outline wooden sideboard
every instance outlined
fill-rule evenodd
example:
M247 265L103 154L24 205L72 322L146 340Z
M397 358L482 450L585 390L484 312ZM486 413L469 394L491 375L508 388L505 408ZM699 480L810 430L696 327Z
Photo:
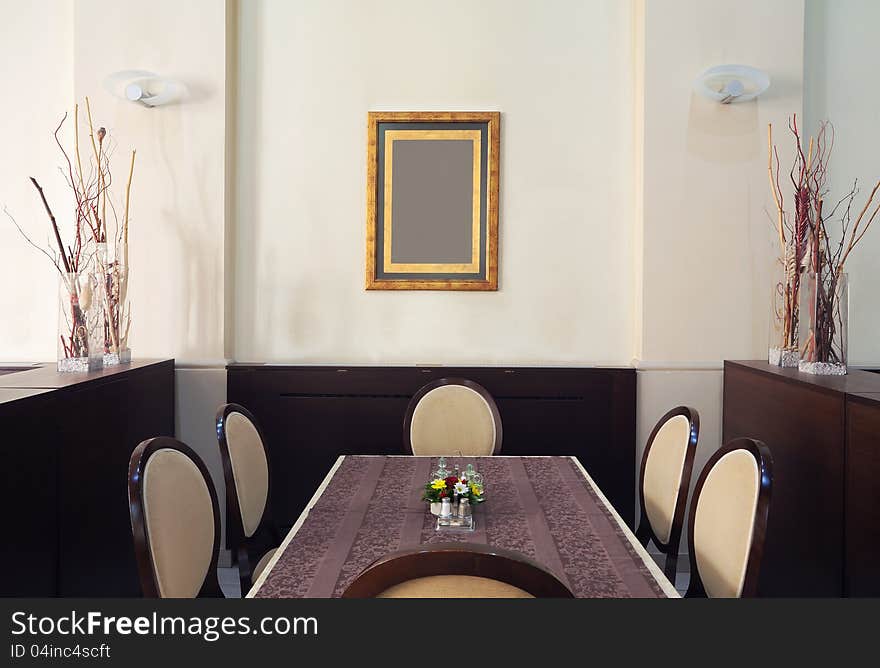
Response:
M268 441L272 468L272 507L279 524L292 525L339 454L403 454L403 416L413 394L426 383L443 377L464 377L482 384L495 398L503 423L502 455L576 455L630 527L634 520L635 489L636 373L632 368L353 366L292 366L236 363L227 368L227 401L241 404L254 413Z
M844 530L846 539L845 564L845 591L852 596L880 597L880 388L876 393L855 392L847 396L846 419L846 488L845 497L846 521Z
M761 596L880 596L880 403L880 374L852 369L848 375L839 377L815 376L769 365L764 361L724 362L723 442L746 435L764 441L772 453L774 476L765 549L759 587Z
M174 434L174 361L140 361L87 374L58 374L52 364L0 376L0 502L4 511L4 539L0 548L0 596L45 596L140 596L140 590L133 550L127 499L127 470L130 453L140 441L153 436Z
M54 405L51 391L46 389L0 389L0 482L0 503L3 509L3 537L0 541L0 596L52 596L57 594L58 542L57 456L59 450L53 443L52 417ZM7 379L11 376L0 376L0 381Z

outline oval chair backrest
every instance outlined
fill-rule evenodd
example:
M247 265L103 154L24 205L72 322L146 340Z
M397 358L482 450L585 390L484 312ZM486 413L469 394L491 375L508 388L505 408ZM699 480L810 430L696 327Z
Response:
M198 595L215 561L219 538L216 534L216 500L211 483L192 457L179 449L168 447L160 447L150 452L140 474L140 499L150 562L157 595L163 598L192 598Z
M499 453L502 435L500 417L493 399L486 390L477 384L463 379L443 379L429 384L419 390L413 398L408 409L404 435L412 454L422 456L485 456Z
M686 489L682 495L681 485L684 474L690 479L690 469L685 465L692 464L693 449L688 450L693 440L697 439L692 433L692 422L685 414L676 414L661 421L652 441L648 445L648 449L643 467L641 491L645 513L655 536L661 543L666 544L670 539L677 510L682 514L686 500ZM688 463L688 454L692 457Z
M756 594L758 570L762 553L772 476L769 452L763 444L749 439L739 439L717 451L707 464L698 482L691 512L690 540L691 556L704 592L708 597L737 597Z
M383 556L364 569L348 586L342 594L343 598L537 598L573 598L570 588L553 574L532 560L516 552L481 544L457 543L435 543L402 550Z
M258 430L249 417L238 411L233 411L226 414L223 425L239 508L244 536L248 538L254 535L262 520L268 499L269 487L269 468L264 445Z
M518 587L499 580L480 576L460 575L435 575L415 578L391 586L387 589L377 594L375 598L535 598L533 595Z

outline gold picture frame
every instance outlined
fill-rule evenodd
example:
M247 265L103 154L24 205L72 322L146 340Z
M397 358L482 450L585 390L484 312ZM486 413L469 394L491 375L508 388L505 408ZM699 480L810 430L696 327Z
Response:
M498 233L500 112L368 112L367 177L366 290L498 290Z

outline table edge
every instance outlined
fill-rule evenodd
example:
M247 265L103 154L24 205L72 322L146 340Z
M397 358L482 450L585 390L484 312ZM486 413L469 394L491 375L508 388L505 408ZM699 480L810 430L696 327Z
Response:
M340 455L311 498L309 502L278 548L260 575L244 598L254 598L275 566L277 562L299 530L307 517L311 509L322 495L347 455Z
M586 479L597 496L615 520L635 551L645 564L649 571L668 598L682 598L678 592L659 567L642 544L638 541L633 533L613 506L608 500L577 458L572 455L571 459Z

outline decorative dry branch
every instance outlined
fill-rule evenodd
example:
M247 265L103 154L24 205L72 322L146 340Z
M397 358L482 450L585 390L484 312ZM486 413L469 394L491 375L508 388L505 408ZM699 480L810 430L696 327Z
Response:
M4 213L10 220L24 239L33 247L45 255L52 262L59 274L63 274L63 272L57 261L57 256L53 256L48 250L35 243L24 231L8 210L8 209L4 207Z
M853 249L859 242L870 227L874 220L880 210L880 202L874 210L861 233L857 233L865 215L869 209L880 186L880 180L872 190L865 204L855 222L853 226L848 240L845 244L846 249L841 258L837 263L834 271L838 275L842 273L846 260ZM842 238L840 248L844 248L844 241Z
M784 212L782 202L782 195L779 191L773 170L773 160L774 154L772 138L772 124L768 124L768 177L771 191L777 210L777 229L780 247L780 255L785 255L786 240L784 226ZM778 172L778 154L777 156L777 174Z
M845 372L845 304L841 304L841 295L845 288L844 270L847 260L880 213L880 181L875 185L857 216L853 215L854 203L859 191L857 182L833 207L826 206L829 194L826 185L829 165L835 139L834 126L827 121L820 124L817 134L806 142L802 138L796 116L792 116L788 124L795 144L796 156L788 175L793 189L792 212L786 211L781 187L778 152L773 143L772 126L768 127L768 179L777 214L775 227L780 247L779 262L783 269L783 277L774 290L774 316L780 340L771 343L771 358L774 344L781 351L792 351L792 359L801 358L801 368L817 363L836 368L835 374ZM798 348L798 329L807 324L801 343ZM800 314L800 303L805 305L807 313Z
M814 166L814 144L811 138L807 154L802 150L796 115L789 121L789 127L797 146L796 158L789 172L789 178L794 189L793 203L794 209L792 219L784 207L785 201L780 181L780 163L777 149L773 143L772 124L768 124L768 178L773 199L777 209L776 233L779 241L779 251L778 262L783 276L774 289L774 300L775 318L779 323L779 338L771 343L771 355L776 354L781 363L786 364L796 360L798 341L799 319L800 269L807 250L807 236L812 215L810 188Z
M821 123L816 138L810 138L806 155L795 115L789 125L795 141L797 155L789 175L794 189L794 218L789 222L781 208L782 228L790 232L786 253L786 290L796 293L806 313L796 313L793 318L805 325L800 348L800 369L816 373L846 373L846 305L843 299L846 291L845 265L852 252L863 238L880 212L880 181L874 186L857 216L853 217L854 204L859 192L857 183L831 207L825 205L829 194L826 185L829 165L835 138L833 125L826 121ZM777 202L778 168L774 176L771 163L771 185Z
M63 278L70 294L70 307L64 318L70 327L70 335L61 334L61 348L68 357L79 357L92 327L83 316L83 304L93 302L97 296L104 308L104 352L121 354L127 343L130 320L130 307L127 302L129 212L135 154L133 150L125 191L124 220L120 225L111 190L113 181L110 165L114 146L106 129L102 126L95 129L89 99L85 98L86 116L92 155L84 163L79 140L79 104L74 107L73 157L65 149L60 133L67 118L66 112L54 131L54 140L63 157L65 167L59 168L74 198L73 225L69 243L65 243L61 230L43 189L35 178L31 178L48 216L58 254L34 243L10 213L4 209L8 217L27 242L48 257ZM80 280L85 272L97 273L100 291L96 296L91 280ZM108 239L112 241L110 258L105 250ZM108 207L113 220L108 220ZM111 234L110 222L115 226Z
M61 238L56 219L47 201L43 190L34 177L28 177L38 192L44 207L49 217L52 228L60 251L63 264L67 273L72 273L72 257L68 258L64 250L64 246Z
M123 261L126 268L129 266L128 257L129 223L129 215L130 193L136 154L136 150L132 150L130 168L125 194L125 203L123 219Z

